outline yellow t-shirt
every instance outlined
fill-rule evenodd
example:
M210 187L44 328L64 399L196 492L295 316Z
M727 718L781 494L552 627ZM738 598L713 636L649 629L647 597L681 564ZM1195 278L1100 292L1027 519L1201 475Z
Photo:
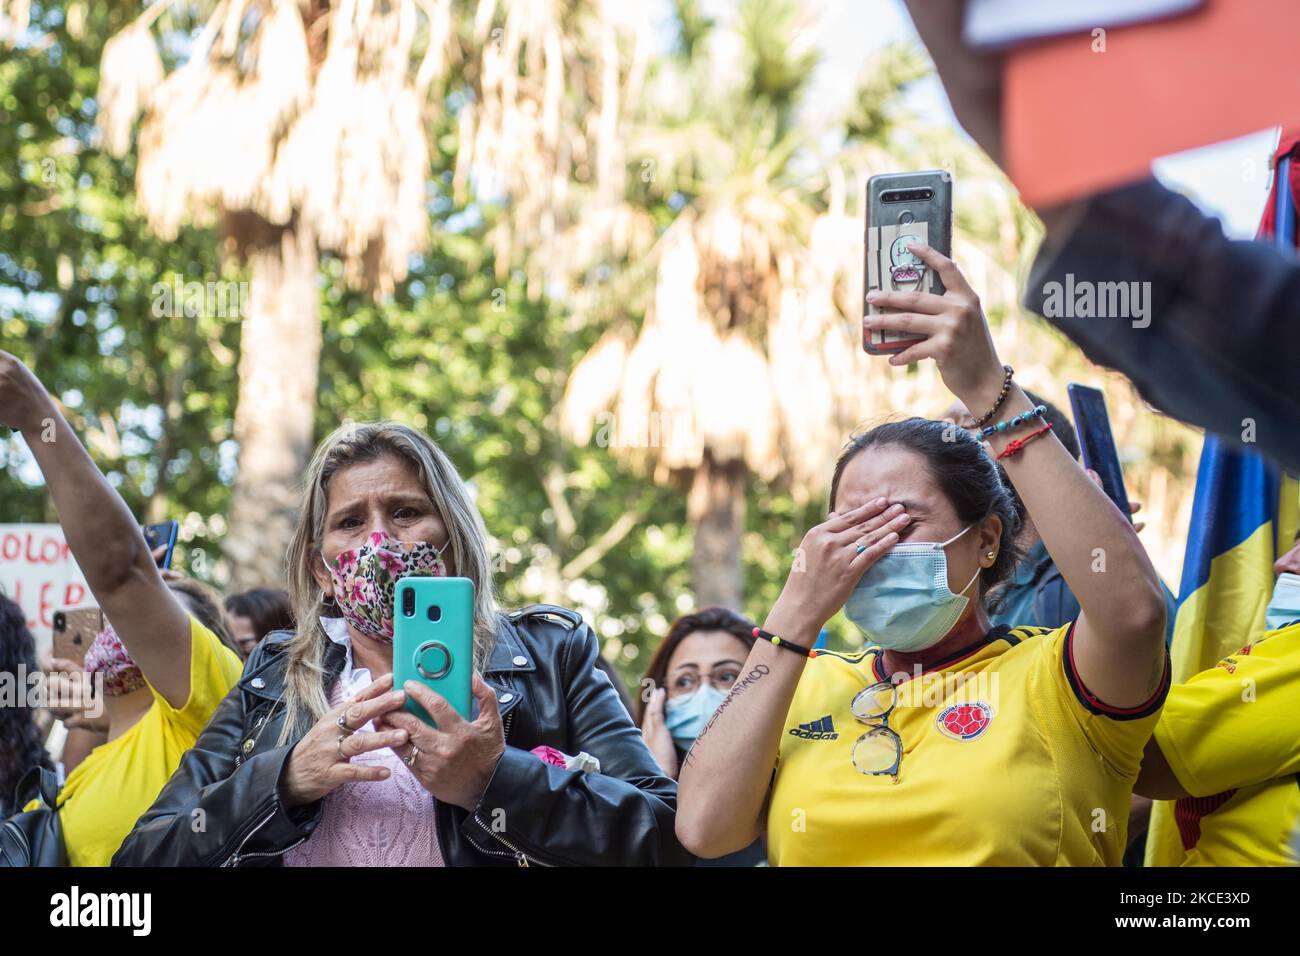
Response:
M771 865L920 866L1023 865L1119 865L1124 851L1131 792L1168 683L1168 663L1160 691L1144 706L1125 710L1109 708L1092 697L1075 675L1070 653L1073 624L1052 630L1037 627L993 628L984 643L899 684L897 703L887 722L904 744L898 779L863 774L851 763L854 743L875 724L863 725L850 712L851 700L865 687L887 679L878 649L870 649L851 661L821 655L808 662L787 715L770 801L767 829Z
M140 720L121 736L94 749L68 776L59 796L59 810L70 866L106 866L141 815L150 807L221 702L243 673L239 658L208 629L191 617L192 645L190 675L190 696L183 708L176 710L150 685L155 700Z
M1292 844L1300 817L1300 663L1300 622L1274 631L1171 689L1154 736L1177 779L1192 796L1175 802L1174 815L1186 853L1184 866L1280 866L1300 864Z

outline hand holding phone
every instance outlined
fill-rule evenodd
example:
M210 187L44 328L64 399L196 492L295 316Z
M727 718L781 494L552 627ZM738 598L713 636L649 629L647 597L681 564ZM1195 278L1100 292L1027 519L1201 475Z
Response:
M952 176L946 170L885 174L871 177L868 181L864 277L864 317L891 310L879 308L866 301L865 296L873 291L898 292L922 291L942 295L945 289L942 279L908 248L909 243L923 242L949 258L951 254L952 203ZM864 328L863 347L868 353L878 355L896 353L924 339L914 334L893 330Z
M419 682L441 695L464 720L471 720L473 662L474 586L470 579L455 577L412 577L401 578L395 586L393 672L394 688L401 689L407 681ZM408 695L404 708L431 726L438 726L426 710Z
M160 548L165 548L164 553L156 559L159 569L170 569L174 550L178 534L179 525L177 521L172 521L140 526L146 541L151 552L156 552Z
M104 619L101 609L96 606L84 606L75 608L63 608L55 612L53 619L52 656L82 664L87 650L96 637L104 628Z

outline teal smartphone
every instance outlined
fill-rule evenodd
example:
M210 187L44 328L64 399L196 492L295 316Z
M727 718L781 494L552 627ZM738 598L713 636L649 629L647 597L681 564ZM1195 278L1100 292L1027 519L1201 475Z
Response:
M395 689L401 689L407 681L418 681L444 697L462 718L471 720L474 606L475 595L473 582L467 578L414 576L400 579L395 586L393 671ZM436 729L436 721L408 695L404 708Z

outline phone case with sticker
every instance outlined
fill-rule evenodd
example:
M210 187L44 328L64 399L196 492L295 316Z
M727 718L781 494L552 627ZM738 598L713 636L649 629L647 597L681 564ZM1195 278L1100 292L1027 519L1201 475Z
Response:
M924 242L946 256L951 257L952 207L952 175L944 169L920 172L884 174L870 177L867 187L863 316L894 311L870 306L864 297L871 291L926 291L941 295L945 290L939 276L905 248L912 241ZM868 330L864 328L863 349L871 354L893 354L924 339L913 334L892 330Z

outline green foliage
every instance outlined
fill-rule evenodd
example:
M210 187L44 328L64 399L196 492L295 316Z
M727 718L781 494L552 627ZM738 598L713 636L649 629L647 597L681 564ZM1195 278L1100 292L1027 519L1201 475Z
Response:
M907 41L895 41L883 47L875 53L861 77L853 102L853 107L845 122L846 138L851 140L883 144L903 113L903 100L906 93L914 83L930 74L930 67L926 56L915 43Z
M773 113L782 132L790 126L794 109L819 59L819 54L807 30L808 16L796 0L741 0L739 7L739 33L744 43L744 64L748 78L747 88L757 109Z
M0 190L0 343L23 358L64 402L72 422L89 441L101 465L137 514L221 513L229 490L219 479L221 442L227 440L234 397L234 355L239 327L224 320L154 317L155 285L177 272L189 278L217 274L215 235L190 229L167 244L150 235L135 208L132 163L116 161L95 147L93 127L99 56L105 39L123 25L126 7L98 2L88 7L84 29L69 36L60 6L33 8L33 31L40 41L12 52L0 65ZM5 521L54 520L42 489L27 471L6 467L0 474L0 497ZM0 465L26 457L17 439L0 446Z
M318 438L346 419L397 418L429 430L474 485L486 525L500 546L499 586L508 606L549 597L583 608L611 641L607 647L632 685L689 586L689 540L681 495L626 473L605 448L573 448L558 441L551 419L563 389L563 374L595 340L597 330L577 328L552 305L527 302L520 276L498 284L480 221L489 211L453 207L450 186L456 121L449 115L431 137L434 223L431 246L389 303L377 304L347 289L335 260L323 262L322 307L324 334L316 424ZM33 30L50 42L14 52L0 67L0 155L13 158L0 167L0 346L27 361L58 397L106 474L141 518L184 517L182 567L213 580L235 464L233 429L239 346L238 318L155 316L156 282L242 278L236 267L222 264L216 233L186 229L175 243L153 238L136 209L132 155L120 163L95 147L94 98L102 45L123 22L115 4L93 4L79 39L67 34L59 7L33 10ZM19 437L0 443L0 521L57 520ZM637 515L632 530L573 582L562 579L563 568L627 513ZM560 475L562 506L574 523L566 534L543 478Z

